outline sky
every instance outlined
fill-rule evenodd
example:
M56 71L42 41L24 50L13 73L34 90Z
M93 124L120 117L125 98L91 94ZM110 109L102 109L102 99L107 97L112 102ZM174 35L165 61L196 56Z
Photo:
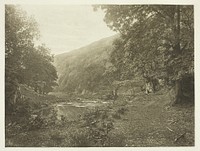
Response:
M53 54L58 54L68 52L75 49L82 47L100 39L114 35L116 33L109 29L106 24L103 20L104 16L104 12L101 10L94 12L91 5L21 5L22 9L26 11L29 16L33 16L38 23L41 36L40 43L45 43L48 48L50 48Z

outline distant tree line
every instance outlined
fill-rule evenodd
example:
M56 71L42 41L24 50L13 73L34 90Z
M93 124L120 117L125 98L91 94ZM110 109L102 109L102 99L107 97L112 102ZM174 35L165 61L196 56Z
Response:
M38 26L36 22L33 17L28 17L25 11L21 10L19 6L11 5L6 5L5 8L5 91L6 111L11 111L13 106L16 101L17 97L17 92L19 89L19 84L24 84L28 86L33 88L36 92L44 94L52 91L52 87L56 85L57 73L52 63L53 61L53 55L51 55L48 48L44 45L36 46L35 43L39 37L39 33Z
M120 33L121 37L114 42L114 49L110 57L110 59L114 67L110 69L109 75L115 76L116 80L120 80L131 79L138 76L142 76L147 82L151 82L156 79L164 79L167 85L173 86L175 90L174 103L180 103L187 97L194 99L194 11L193 6L189 5L96 5L93 6L94 10L102 9L105 13L105 17L104 20L111 29Z

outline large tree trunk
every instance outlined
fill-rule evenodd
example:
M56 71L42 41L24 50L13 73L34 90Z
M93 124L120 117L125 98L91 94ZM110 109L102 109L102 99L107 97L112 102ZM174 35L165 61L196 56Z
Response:
M182 91L182 84L181 80L177 80L175 84L175 97L174 104L180 104L182 101L183 92Z
M176 12L177 16L176 21L176 30L175 34L177 35L175 35L176 39L176 44L175 51L177 55L181 55L182 54L180 46L180 7L178 4L176 7ZM174 104L178 104L182 102L182 98L183 94L182 89L182 80L178 79L180 80L176 80L175 85L175 97Z

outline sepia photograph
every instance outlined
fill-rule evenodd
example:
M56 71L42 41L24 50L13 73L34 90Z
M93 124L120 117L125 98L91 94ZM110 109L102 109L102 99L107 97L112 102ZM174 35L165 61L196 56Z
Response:
M113 4L42 4L9 4L4 4L5 22L5 62L4 73L5 105L4 122L5 148L20 147L138 147L195 147L195 85L194 52L195 48L194 25L195 20L194 13L194 4L136 4L132 3L128 4L117 3Z

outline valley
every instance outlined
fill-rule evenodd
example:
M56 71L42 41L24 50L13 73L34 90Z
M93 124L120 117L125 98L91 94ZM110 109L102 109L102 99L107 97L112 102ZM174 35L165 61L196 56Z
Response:
M6 4L5 9L5 124L5 147L186 147L195 147L195 122L196 100L195 95L194 40L194 5L151 5L147 4L143 5L117 5L52 5L22 6ZM25 10L35 13L29 16Z

